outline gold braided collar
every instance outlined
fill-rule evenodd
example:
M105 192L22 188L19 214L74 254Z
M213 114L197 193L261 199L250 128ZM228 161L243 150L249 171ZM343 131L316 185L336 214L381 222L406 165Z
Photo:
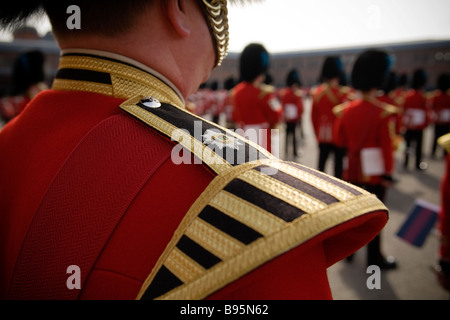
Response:
M58 71L51 89L60 90L83 91L93 92L119 98L128 99L136 95L151 96L162 102L164 102L184 109L184 101L180 94L172 87L168 84L166 79L162 80L162 76L156 76L151 73L151 70L145 70L141 67L131 63L131 62L116 58L122 56L114 55L106 56L82 52L64 52L60 59Z

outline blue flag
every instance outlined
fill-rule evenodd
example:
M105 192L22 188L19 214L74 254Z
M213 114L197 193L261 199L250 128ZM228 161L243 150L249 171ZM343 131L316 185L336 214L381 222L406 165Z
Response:
M433 204L423 200L419 199L416 200L413 208L409 214L406 220L397 233L397 237L398 236L407 242L417 247L421 247L424 243L426 238L438 220L439 206Z

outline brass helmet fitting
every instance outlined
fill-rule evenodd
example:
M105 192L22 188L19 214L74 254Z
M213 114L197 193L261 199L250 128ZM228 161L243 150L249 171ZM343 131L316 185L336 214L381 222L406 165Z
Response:
M215 45L216 55L216 62L215 67L219 67L226 56L228 52L229 36L228 15L227 4L227 0L202 0L206 14L210 31Z

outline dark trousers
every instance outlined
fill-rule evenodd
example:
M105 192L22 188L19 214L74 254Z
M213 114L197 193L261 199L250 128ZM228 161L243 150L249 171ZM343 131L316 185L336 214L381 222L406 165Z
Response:
M376 237L367 244L367 265L377 265L384 257L381 251L381 237L379 233ZM375 194L379 200L384 201L386 192L386 188L381 185L372 185L356 184L371 193Z
M297 128L299 128L299 124L296 122L286 122L286 142L285 144L286 156L288 153L289 140L292 139L293 153L296 158L297 156Z
M339 147L331 143L319 143L319 155L318 170L324 172L326 163L329 157L333 154L334 156L334 176L338 178L342 178L343 164L343 160L345 153L345 149Z
M406 147L404 161L404 168L408 167L409 160L413 146L414 144L415 152L415 166L418 170L420 168L420 164L422 161L422 148L423 134L423 130L407 130L405 133L405 139Z

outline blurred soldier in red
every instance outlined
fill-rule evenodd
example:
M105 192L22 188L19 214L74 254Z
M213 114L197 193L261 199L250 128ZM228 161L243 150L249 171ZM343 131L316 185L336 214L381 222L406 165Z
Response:
M448 133L438 138L438 144L444 149L445 155L445 170L442 177L440 189L441 205L441 210L439 214L439 227L441 234L440 243L439 258L437 274L439 283L448 291L450 291L450 133Z
M397 97L396 90L398 82L398 78L395 72L390 72L382 87L380 94L377 97L378 100L385 103L390 106L392 114L392 123L395 128L394 149L397 150L403 140L401 133L401 121L402 113L401 104L402 104L401 100L398 95Z
M270 130L275 129L280 122L282 115L282 106L277 96L273 86L265 84L265 76L269 67L269 54L265 48L260 44L253 43L246 46L243 51L240 57L240 82L233 91L233 100L234 110L233 117L238 127L244 131L244 135L253 142L257 143L265 148L270 152L272 135Z
M437 139L450 131L450 74L446 73L443 73L439 75L437 83L437 90L433 94L430 99L430 105L432 112L432 120L434 124L434 135L431 156L435 157L438 144L437 143Z
M50 19L54 34L62 51L58 70L51 89L39 93L0 133L0 299L332 299L326 269L364 245L380 232L387 221L387 208L372 194L324 174L294 163L283 162L259 146L220 126L193 114L185 109L187 97L194 93L226 56L228 43L227 0L184 0L76 1L82 16L81 29L67 27L67 11L76 9L72 1L0 2L0 21L2 26L10 26L44 7ZM262 95L261 108L271 94L244 82L241 87ZM260 51L258 65L267 66L267 52ZM267 111L278 115L278 104L274 103Z
M285 153L288 157L289 144L289 140L292 139L293 154L296 159L298 155L297 135L298 136L301 130L301 123L303 112L303 95L301 91L301 82L298 70L294 69L288 73L286 80L286 88L281 93L281 101L283 108L283 118L286 125L286 134Z
M312 122L319 148L319 152L318 169L324 173L326 163L331 154L334 154L334 175L340 179L342 175L342 150L335 146L333 134L333 128L336 117L332 110L336 106L342 103L346 100L347 93L340 84L340 79L343 74L342 64L340 58L332 56L325 59L321 73L321 84L311 92L313 101L311 113Z
M427 79L427 75L423 69L416 69L413 74L411 89L407 91L403 106L403 115L402 122L405 129L405 140L406 146L403 165L406 170L408 167L410 155L411 155L415 149L415 168L418 170L426 170L427 164L422 161L422 153L423 133L425 129L429 124L430 112L424 90Z
M352 84L355 89L361 92L361 98L345 103L345 108L335 107L340 109L337 119L336 128L336 141L339 146L346 149L348 160L348 167L343 174L344 180L348 181L374 193L380 200L384 201L386 190L392 183L392 175L394 167L394 160L393 137L395 133L393 129L391 106L377 100L377 93L384 82L390 67L390 61L388 56L384 51L368 50L363 53L357 58L352 73ZM385 258L380 249L380 236L378 236L368 244L368 252L367 265L377 265L383 269L390 269L397 266L392 256Z

